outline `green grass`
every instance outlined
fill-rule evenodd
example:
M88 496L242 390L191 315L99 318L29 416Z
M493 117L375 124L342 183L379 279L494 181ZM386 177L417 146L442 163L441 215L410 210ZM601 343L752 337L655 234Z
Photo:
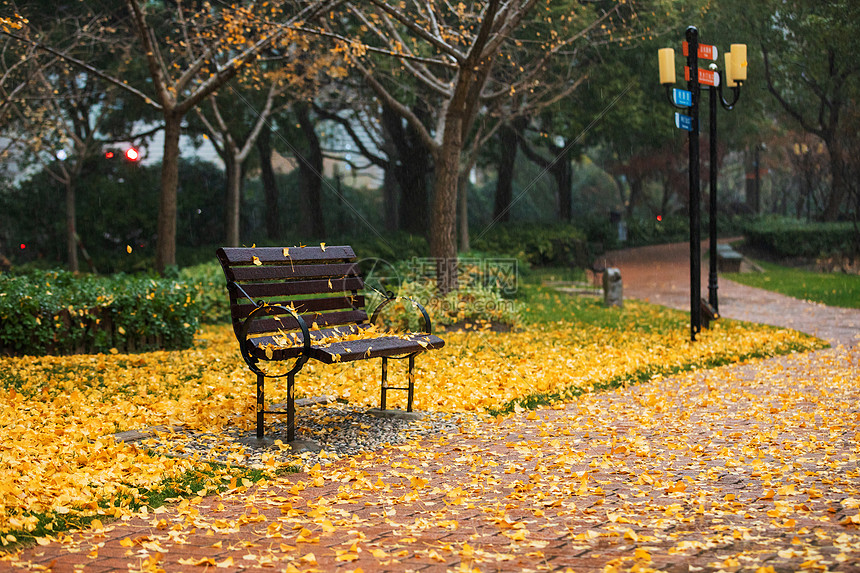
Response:
M700 370L712 369L727 365L759 358L769 358L774 355L768 352L754 351L726 356L715 356L702 361L673 366L665 366L658 364L649 365L630 374L615 377L596 384L589 388L573 387L550 393L536 393L509 401L500 408L491 408L488 413L495 416L509 414L518 406L524 409L535 409L561 402L565 402L588 392L602 392L650 381L656 376L665 377ZM808 341L786 345L779 353L786 354L827 348L827 343L809 337Z
M273 474L254 468L228 466L218 462L205 462L175 478L167 478L150 488L139 489L129 485L125 492L111 499L104 499L99 502L100 511L89 515L76 512L61 514L52 511L45 513L25 511L22 516L35 516L38 520L35 529L28 531L17 530L4 532L0 540L3 546L0 552L8 552L33 543L36 538L73 530L84 529L97 518L108 524L113 518L111 509L115 507L126 507L136 511L145 506L150 509L155 509L171 502L201 494L206 495L217 493L244 483L254 483L274 476L301 471L296 465L277 469Z
M594 296L572 296L530 281L519 283L516 302L523 310L522 315L524 324L552 324L562 320L583 327L592 326L614 330L635 330L641 332L649 332L665 333L675 330L683 330L689 322L689 316L680 311L659 307L635 300L626 300L622 308L615 307L607 308L604 304L602 294Z
M777 292L800 299L823 303L829 306L852 308L860 308L860 276L841 273L821 273L785 267L770 263L756 261L766 271L762 273L732 273L724 275L727 279L746 285Z

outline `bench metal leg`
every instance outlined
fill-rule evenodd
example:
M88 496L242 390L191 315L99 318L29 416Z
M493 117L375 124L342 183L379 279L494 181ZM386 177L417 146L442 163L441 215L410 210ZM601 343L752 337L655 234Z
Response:
M257 381L256 427L256 438L260 440L264 439L264 430L265 414L275 414L282 413L281 411L273 412L265 410L265 376L261 374L257 374ZM287 441L290 442L294 440L295 434L295 417L294 386L295 374L288 374L288 380L287 417Z
M413 407L414 387L414 366L415 360L413 355L410 355L408 359L408 391L407 412L411 412Z
M295 435L295 416L294 393L294 386L295 374L288 374L288 389L287 412L287 442L293 442Z
M265 392L264 388L265 378L264 374L257 374L257 393L256 416L256 435L257 439L262 439L264 436L264 426Z
M387 357L382 357L382 367L381 396L380 409L385 411L386 407L386 393L388 388L387 384L388 372L388 361Z
M407 411L411 412L413 408L414 394L414 387L415 377L414 372L415 356L411 354L408 358L408 383L407 387L390 387L388 384L388 357L382 357L382 371L380 409L385 411L387 403L387 391L392 389L397 390L408 390Z

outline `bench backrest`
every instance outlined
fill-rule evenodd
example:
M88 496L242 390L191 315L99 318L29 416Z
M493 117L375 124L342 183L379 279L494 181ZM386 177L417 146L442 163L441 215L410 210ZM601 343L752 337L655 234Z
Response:
M234 332L240 336L242 322L255 307L246 294L256 302L262 300L272 305L291 306L301 315L310 329L315 325L324 331L334 327L368 322L364 296L359 294L364 286L352 248L348 246L309 247L219 248L217 254L227 279ZM287 314L257 319L251 326L249 333L256 336L275 335L297 331L299 327L296 320Z

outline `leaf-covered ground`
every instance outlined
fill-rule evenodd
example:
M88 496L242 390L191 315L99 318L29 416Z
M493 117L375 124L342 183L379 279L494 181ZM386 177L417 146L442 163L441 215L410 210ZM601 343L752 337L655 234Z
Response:
M185 351L63 357L0 358L0 425L5 433L0 452L0 530L7 545L53 517L74 514L117 517L127 514L147 489L157 489L165 480L204 470L202 485L186 494L208 493L223 476L230 477L230 469L202 464L199 460L165 456L141 445L117 443L113 433L157 426L183 426L193 430L219 432L228 427L253 427L253 379L239 356L230 326L204 328L194 348ZM583 324L567 320L531 325L515 333L457 332L445 333L446 348L419 356L416 409L454 412L495 410L536 395L548 401L570 400L578 392L606 384L655 380L673 372L704 368L757 356L768 356L821 346L816 340L794 332L725 321L702 335L696 344L688 342L683 314L631 301L611 322ZM330 366L308 364L298 377L298 396L334 395L358 405L377 406L379 361ZM285 401L283 387L273 383L269 398L272 402ZM268 459L270 470L286 462Z
M586 394L548 409L518 412L492 421L463 426L460 433L402 445L272 480L250 489L240 485L223 495L189 499L175 506L97 527L83 534L40 539L41 545L7 558L11 565L70 569L76 564L147 571L274 568L279 571L528 571L551 570L587 572L709 571L773 573L780 571L855 571L860 558L860 451L858 447L860 346L779 358L684 374L614 391Z

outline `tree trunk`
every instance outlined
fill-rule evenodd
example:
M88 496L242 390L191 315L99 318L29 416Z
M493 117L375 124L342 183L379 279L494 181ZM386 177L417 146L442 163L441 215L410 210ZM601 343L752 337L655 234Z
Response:
M226 148L224 156L226 167L225 171L227 188L226 199L226 242L228 246L237 247L241 245L240 234L241 195L242 163L235 156L232 150Z
M572 204L572 170L569 151L566 146L564 148L552 147L559 154L559 158L553 167L552 172L556 183L558 196L559 219L563 221L570 222L572 218L573 205Z
M265 215L266 233L268 238L274 240L280 237L279 193L272 162L271 133L269 125L264 125L256 142L261 168L261 177L264 190L265 202Z
M457 273L456 216L456 200L459 169L459 159L462 148L461 122L459 118L449 117L442 144L435 157L435 176L430 238L430 256L435 259L437 270L437 290L442 297L449 292L458 288ZM453 125L454 121L461 125Z
M847 185L849 184L846 177L846 164L842 147L835 137L825 140L826 147L830 158L831 182L831 190L827 197L827 201L822 216L823 220L828 221L833 221L837 220L840 214L841 208L847 195Z
M760 149L758 145L754 149L752 155L745 153L745 165L747 165L745 183L746 199L747 205L753 214L759 214L760 210L760 168L759 164L760 158Z
M470 241L468 215L469 170L467 169L461 172L458 179L458 214L459 236L459 250L467 253L470 249Z
M79 272L79 262L77 252L76 208L76 199L75 182L73 177L69 177L65 183L66 223L66 232L68 261L69 270L75 273Z
M155 264L157 272L163 273L167 267L176 265L176 232L179 144L182 116L178 114L165 113L163 157L161 175L161 184L157 225L157 239Z
M387 231L396 231L398 228L398 207L397 203L398 193L398 187L396 177L394 176L393 169L385 169L383 183L383 211L385 227Z
M315 238L325 238L326 232L322 204L322 190L323 156L319 139L316 134L310 117L308 105L303 103L295 106L295 110L300 127L306 141L305 157L299 160L299 168L300 168L303 211L303 222L302 226L307 236Z
M669 181L664 176L663 181L661 199L660 207L660 211L659 215L666 217L667 212L672 191Z
M509 124L504 124L499 128L498 137L500 148L498 167L498 175L496 187L493 220L500 222L508 222L510 218L510 211L513 194L513 182L515 162L518 148L517 141L517 132Z
M430 170L425 156L417 163L409 163L400 167L402 174L398 179L400 183L401 193L399 205L399 226L401 230L417 235L426 236L429 228L427 215L429 201L427 185L428 174Z
M642 202L644 194L643 187L643 181L641 176L635 175L637 176L628 176L628 180L630 185L630 193L626 209L626 214L628 221L633 219L633 209Z
M522 133L527 124L527 119L520 117L515 125L518 141L518 145L528 159L542 168L550 171L555 181L557 189L557 198L558 216L560 220L571 221L572 217L572 169L570 163L570 150L566 141L563 147L558 147L551 143L547 144L550 154L558 159L554 162L543 157L533 149Z
M431 170L430 154L420 139L415 129L410 126L404 126L401 116L388 106L383 106L382 118L384 127L393 144L393 153L389 156L392 173L396 179L401 192L398 211L398 224L400 229L409 233L426 236L428 229L428 219L427 215L429 201L427 185L428 175ZM421 108L415 110L416 115L422 115Z

